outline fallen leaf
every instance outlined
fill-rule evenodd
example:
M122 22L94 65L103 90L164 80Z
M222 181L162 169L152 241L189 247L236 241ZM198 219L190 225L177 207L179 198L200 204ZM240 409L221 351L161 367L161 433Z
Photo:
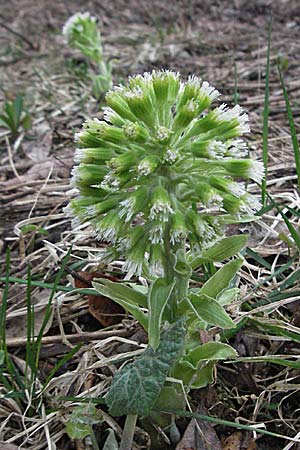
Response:
M6 338L23 338L27 336L28 320L27 313L27 309L24 308L7 314L6 321ZM31 294L31 304L34 308L34 336L38 335L43 324L48 300L51 293L51 290L45 289L38 294ZM43 333L45 335L50 328L53 320L54 310L52 309Z
M176 447L176 450L222 450L221 444L219 439L212 425L208 422L192 419L189 424L185 432L183 437Z
M119 305L110 299L104 296L98 295L87 295L90 314L94 317L105 327L111 326L121 322L125 315L124 309ZM117 278L97 272L91 272L89 273L81 271L77 273L78 277L74 274L76 288L88 288L92 287L91 282L96 278L105 278L115 282L119 281Z
M1 450L17 450L21 447L18 447L14 445L4 442L0 441L0 446ZM26 448L22 446L22 449L25 450L26 450Z
M227 437L223 443L223 450L257 450L257 448L256 444L254 440L248 433L244 434L241 432L237 431Z
M22 149L26 156L36 163L38 163L47 160L51 149L52 143L52 130L47 122L42 122L41 124L37 125L33 131L34 133L34 139L23 141L22 145Z

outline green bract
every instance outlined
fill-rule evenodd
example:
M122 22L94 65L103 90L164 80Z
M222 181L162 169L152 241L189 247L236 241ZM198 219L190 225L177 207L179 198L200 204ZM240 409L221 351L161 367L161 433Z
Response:
M263 167L261 163L245 157L248 149L240 136L249 131L248 117L238 105L230 109L224 103L212 110L211 103L219 97L219 92L193 75L185 82L180 80L179 74L161 70L129 78L127 85L116 87L107 93L104 120L93 119L85 121L82 131L75 136L78 146L75 157L77 165L73 170L73 185L77 188L78 196L71 201L68 209L81 222L91 222L98 239L112 244L114 255L125 259L125 269L133 273L141 274L144 261L148 261L152 272L163 271L165 264L166 246L175 252L187 242L193 254L209 246L223 233L223 227L227 222L240 221L242 215L251 216L260 206L253 196L247 193L239 180L253 180L260 183L263 173Z

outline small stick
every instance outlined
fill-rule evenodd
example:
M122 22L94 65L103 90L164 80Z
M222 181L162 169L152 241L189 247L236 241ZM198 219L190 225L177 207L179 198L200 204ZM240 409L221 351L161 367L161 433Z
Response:
M21 178L15 167L13 160L12 152L8 137L6 135L5 139L7 147L8 153L8 158L13 172L15 176L19 179L21 179Z
M132 329L127 329L123 330L100 331L92 332L86 332L73 334L64 336L70 342L76 343L81 342L86 342L95 340L99 340L114 336L118 336L125 337L131 334ZM27 342L27 337L23 338L6 338L6 347L12 348L22 346L26 346ZM42 338L41 343L43 345L47 345L59 343L63 343L63 337L60 335L55 335L51 336L46 336Z
M25 42L26 42L29 47L33 50L35 50L35 48L31 41L24 36L20 33L14 30L4 23L2 22L0 22L0 27L2 27L11 33L18 37ZM1 19L2 17L2 15L0 15Z

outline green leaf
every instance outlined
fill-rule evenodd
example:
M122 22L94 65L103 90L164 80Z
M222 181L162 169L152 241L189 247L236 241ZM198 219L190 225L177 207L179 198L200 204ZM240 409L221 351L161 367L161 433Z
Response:
M195 314L202 320L203 320L209 324L217 326L223 328L234 328L236 325L218 302L212 298L206 296L194 294L189 294L189 298L191 307Z
M73 410L67 422L66 429L68 436L72 439L82 439L89 435L93 433L92 425L100 422L99 414L94 404L90 403L88 404L80 405Z
M22 125L24 129L25 130L29 130L32 126L32 120L30 115L28 114L26 114L22 120Z
M181 379L185 385L189 387L189 389L198 389L207 385L213 381L213 369L216 361L224 359L236 358L237 354L233 348L226 344L215 342L210 342L206 344L199 345L181 358L172 371L172 377Z
M265 171L265 176L262 181L262 202L263 206L266 206L267 181L268 165L268 145L269 123L269 83L270 61L271 35L271 21L268 28L268 41L267 54L265 82L265 92L264 101L263 120L263 160Z
M283 219L287 227L290 232L293 239L298 249L299 251L300 249L300 238L297 230L293 225L291 221L289 220L287 216L280 207L277 202L273 199L271 195L269 195L266 191L266 194L269 199L273 205L277 210Z
M170 284L166 278L157 278L152 284L149 291L148 298L149 318L148 327L149 344L155 351L159 345L160 337L160 330L162 319L163 313L166 305L169 299L175 285L175 280Z
M286 359L283 357L262 356L260 357L245 357L240 358L236 361L234 362L248 362L267 363L271 363L280 365L296 369L300 369L300 361L298 360L294 360L296 361ZM291 357L295 357L295 355L291 355ZM229 363L231 362L230 360Z
M188 354L184 356L184 361L188 362L194 369L198 368L200 362L202 362L205 360L214 361L233 358L237 357L236 351L230 346L226 344L218 342L208 342L208 343L200 345L196 348L188 352Z
M181 384L177 383L171 383L166 382L161 391L155 403L154 408L156 410L161 410L164 408L174 408L179 407L184 409L186 404L186 400L184 394Z
M182 350L185 333L184 318L171 325L162 333L159 347L154 351L149 345L141 357L128 364L118 371L113 379L110 391L106 397L106 401L109 407L109 412L114 416L138 414L136 415L148 416L163 386L170 369Z
M229 289L226 289L219 294L216 299L219 304L223 306L230 304L233 300L238 294L240 290L238 289L240 288L233 288Z
M9 121L12 127L14 124L15 126L14 117L13 103L8 101L9 102L6 102L4 106L4 110Z
M148 328L148 318L146 314L142 311L140 307L136 305L136 301L132 300L137 296L141 296L146 298L144 295L126 286L116 283L110 282L110 284L106 285L95 282L92 282L93 286L100 294L105 296L111 299L123 307L127 311L132 314L135 318L143 327L146 331ZM128 289L130 293L130 297L128 295Z
M186 296L186 293L188 289L189 284L192 273L192 269L190 265L187 261L185 251L179 249L174 256L173 268L174 268L176 284L175 286L176 294L176 298L183 300Z
M206 295L213 298L216 298L218 294L222 291L227 288L241 266L243 262L242 258L238 258L233 260L226 264L213 275L203 286L199 291L199 295Z
M293 148L298 182L298 188L300 188L300 154L299 145L295 123L289 99L284 80L282 74L279 62L277 62L277 65L279 73L281 85L285 101L286 106L286 110L288 118Z
M214 362L209 362L202 367L195 370L187 363L182 359L175 367L172 373L172 377L182 380L183 384L190 389L199 389L208 385L213 382L213 369L215 365Z
M209 384L213 383L214 379L214 369L215 365L213 361L211 361L203 367L197 370L192 380L191 379L190 389L199 389L204 387L208 385Z
M49 235L48 231L42 227L40 227L34 224L28 224L20 227L21 232L25 235L26 234L30 232L34 232L34 231L41 234L48 235Z
M248 240L248 235L236 235L224 238L202 253L200 257L193 259L191 263L192 268L194 269L201 264L208 261L215 262L220 262L224 260L237 254L246 244Z
M103 450L119 450L119 446L117 441L115 437L114 431L111 429L109 429L109 433L107 438L103 447Z
M0 117L0 126L3 127L7 128L11 128L11 125L8 118L5 116L1 114Z
M184 250L180 249L176 252L176 255L174 259L174 269L176 273L182 276L182 278L187 278L189 279L192 273L191 266L187 261L186 255Z
M23 95L19 93L13 102L13 112L14 122L16 126L17 127L18 127L20 120L23 108Z
M113 296L116 296L121 299L134 303L143 307L143 308L147 308L148 306L147 300L147 296L142 293L136 289L132 289L132 288L122 283L117 283L110 280L104 279L102 278L96 281L99 282L106 287L106 296L114 300Z

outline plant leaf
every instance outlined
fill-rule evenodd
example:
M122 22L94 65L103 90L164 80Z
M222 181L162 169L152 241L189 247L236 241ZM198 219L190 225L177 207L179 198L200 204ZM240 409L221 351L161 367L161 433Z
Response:
M96 282L101 281L101 284L106 286L106 292L110 292L112 296L116 295L123 300L131 302L141 306L147 308L148 304L147 300L147 296L142 293L142 292L132 288L122 283L118 283L107 279L102 278L100 279L95 279ZM108 297L112 299L114 298L106 294L107 298Z
M193 369L188 363L181 359L176 365L172 371L172 377L182 380L183 384L191 389L196 389L204 387L213 382L213 374L214 362L209 362L201 368Z
M160 330L162 319L163 313L166 305L169 299L175 285L175 280L170 284L166 278L157 278L152 284L149 291L148 298L149 317L148 328L149 344L155 351L159 345L160 337Z
M115 437L114 431L111 429L108 430L109 433L107 438L103 447L103 450L118 450L119 448L119 446Z
M223 328L234 328L236 325L218 302L212 298L206 296L194 294L189 294L190 305L195 314L202 320L203 320L209 324L217 326Z
M268 33L268 39L267 56L265 76L265 94L264 99L263 122L263 162L265 171L265 175L262 181L262 202L263 206L266 206L267 181L268 167L268 145L269 123L269 83L270 61L271 37L271 30L272 32L271 22L269 22Z
M99 414L95 406L91 403L87 404L89 405L84 404L77 407L73 410L67 422L66 429L68 436L72 439L82 439L89 435L93 432L92 425L100 422Z
M198 293L200 295L206 295L212 298L216 298L218 294L228 287L230 283L243 263L243 259L239 258L233 260L226 264L213 275L203 286Z
M229 345L219 342L208 342L208 343L200 345L196 348L188 352L188 354L184 356L184 361L188 362L195 369L197 369L200 362L207 361L214 361L233 358L237 357L236 351Z
M286 106L286 110L288 118L293 148L298 182L298 188L300 188L300 154L299 145L295 123L288 95L279 62L277 62L277 65L279 73L281 85L285 101Z
M123 286L117 283L110 282L109 286L100 283L94 282L92 284L96 291L105 296L113 300L120 305L127 311L132 314L135 318L143 327L146 331L148 328L148 318L144 312L137 306L135 301L134 301L126 295L124 295L124 290L119 287L124 287L130 291L132 291L133 295L143 295L131 289L126 286ZM105 280L105 282L109 280Z
M7 128L11 128L11 126L8 118L5 116L1 114L0 117L0 126L3 127Z
M217 297L216 299L219 304L223 306L230 304L233 300L238 294L240 290L238 289L240 288L232 288L230 289L226 289L221 292Z
M185 333L184 318L171 325L162 333L159 346L155 352L149 345L141 357L128 364L118 371L113 380L110 391L106 397L106 401L109 407L109 412L114 416L138 414L136 415L148 416L163 386L170 369L182 350Z
M23 96L22 94L18 94L14 100L13 103L13 114L15 126L18 127L20 120L23 108Z
M191 263L192 268L194 269L201 264L208 261L215 262L220 262L224 260L237 254L246 244L249 236L244 234L236 235L224 238L202 253L200 257L193 259Z
M158 398L156 401L153 409L157 410L161 410L164 408L173 408L179 407L184 409L186 405L186 401L183 390L181 385L177 383L172 383L166 382L161 390Z

